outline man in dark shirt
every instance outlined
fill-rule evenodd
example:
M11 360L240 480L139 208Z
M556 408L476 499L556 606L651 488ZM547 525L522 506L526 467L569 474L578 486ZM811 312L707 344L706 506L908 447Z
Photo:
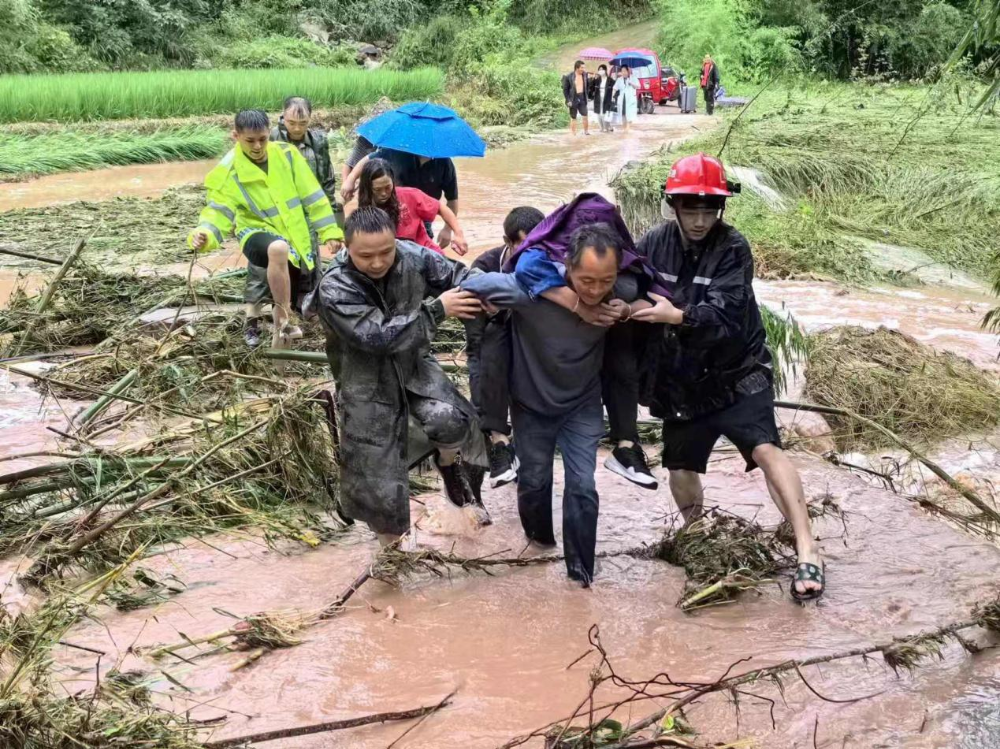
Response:
M471 400L478 410L481 426L490 436L490 487L497 488L517 479L518 463L510 439L511 430L508 421L510 399L509 382L510 352L510 314L504 309L489 317L480 316L466 324ZM471 265L474 270L499 273L506 258L545 217L538 209L524 206L513 209L504 220L504 244L480 255ZM479 490L474 480L472 490Z
M550 261L542 250L522 251L512 279L510 274L487 273L466 279L461 286L494 305L509 308L512 314L511 412L519 462L518 509L527 538L543 546L555 545L552 514L553 463L556 447L561 451L565 472L563 503L563 540L568 576L588 588L593 579L598 511L598 496L594 479L598 445L604 434L601 392L601 369L607 328L586 323L573 312L543 298L532 299L517 279L522 265ZM628 317L628 301L635 299L639 290L632 277L618 274L622 240L608 224L586 224L573 233L565 267L567 284L578 294L582 304L602 307L619 320ZM630 290L623 284L632 281Z
M344 192L353 192L365 165L372 158L381 158L387 161L392 167L397 186L417 188L435 200L445 199L449 208L458 216L459 208L457 175L454 163L451 158L430 158L392 149L379 148L358 162L344 183ZM437 237L437 244L444 249L451 243L452 231L446 226ZM434 237L431 222L427 222L428 235Z

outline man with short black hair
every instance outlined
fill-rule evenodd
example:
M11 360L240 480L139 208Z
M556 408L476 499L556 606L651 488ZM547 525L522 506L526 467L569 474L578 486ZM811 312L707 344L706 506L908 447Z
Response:
M601 391L601 368L607 327L584 323L575 313L541 297L534 299L525 290L536 274L532 265L550 266L552 262L543 250L521 250L514 274L491 273L466 279L462 287L480 295L488 303L512 310L511 410L519 468L518 505L522 525L529 540L543 546L555 545L552 514L553 463L556 447L560 450L566 471L563 497L563 540L568 576L586 588L593 581L598 510L598 496L594 478L598 445L604 433ZM579 303L601 308L609 318L624 319L628 305L640 292L637 276L617 273L622 253L622 240L609 224L585 224L573 233L565 257L565 277L568 286L579 296Z
M576 135L576 123L578 115L582 118L584 135L589 135L589 125L588 102L591 89L589 75L586 70L586 65L584 61L576 60L573 71L563 76L562 83L563 92L566 105L569 109L571 134Z
M344 515L366 522L384 543L391 543L409 531L408 417L413 418L435 448L435 463L443 479L446 496L456 506L477 505L460 460L485 466L485 450L474 407L461 395L434 357L430 347L438 326L447 317L470 319L483 310L476 296L457 287L470 273L465 266L405 240L396 240L396 225L386 212L376 207L361 207L345 223L346 252L338 253L307 306L317 311L327 331L327 352L337 385L341 443L339 447L341 506ZM474 507L480 523L490 522L482 505Z
M467 352L471 399L478 409L481 425L490 438L490 487L497 488L517 479L518 461L510 440L511 431L508 420L510 400L509 382L510 352L510 313L504 309L488 317L479 316L467 324ZM500 272L507 258L536 226L544 220L544 215L536 207L520 206L510 211L503 223L504 243L500 246L483 253L472 263L472 268L486 273ZM472 481L473 490L478 490L477 483Z
M267 283L274 303L273 310L274 330L271 344L276 348L286 348L292 339L302 337L302 331L291 322L291 309L296 305L300 275L311 273L318 259L312 244L311 231L315 231L325 251L332 255L339 248L343 233L337 225L332 206L306 161L297 149L286 143L269 142L269 119L263 110L244 110L236 114L232 136L238 143L206 177L207 205L201 213L198 226L188 234L188 244L196 251L217 249L230 232L235 231L244 255L250 265L266 268ZM245 337L249 345L259 345L259 331L254 337L249 326Z
M813 537L801 480L794 465L783 451L774 413L773 365L753 287L753 257L747 240L734 228L722 221L727 198L734 193L720 160L701 153L678 160L671 169L664 192L677 217L649 231L637 247L658 274L671 298L650 294L655 306L635 312L634 320L663 324L662 334L655 335L646 355L652 370L644 398L653 415L663 419L663 465L670 470L670 491L687 523L701 516L704 498L700 475L706 473L708 460L717 440L724 435L742 454L748 471L761 467L770 496L794 532L799 563L791 585L792 596L800 601L820 598L825 587L825 569L818 544Z

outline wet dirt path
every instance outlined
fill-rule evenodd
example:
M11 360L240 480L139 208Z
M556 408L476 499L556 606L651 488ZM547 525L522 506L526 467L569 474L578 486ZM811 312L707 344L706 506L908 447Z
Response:
M567 669L588 648L587 631L595 623L619 673L638 679L666 669L676 678L712 680L743 656L754 655L753 666L832 652L925 629L965 616L972 605L994 594L1000 552L928 516L885 491L816 459L796 456L810 499L831 495L848 513L846 536L839 520L818 521L831 576L829 592L819 607L799 608L777 587L739 603L686 616L675 607L684 573L663 563L622 558L602 562L596 587L585 593L566 582L562 565L501 572L494 578L456 574L451 579L419 578L398 591L376 582L365 587L344 616L306 631L302 645L270 654L245 670L229 671L242 655L216 656L188 663L171 659L155 664L130 649L220 630L232 624L218 609L240 616L264 610L317 607L335 597L361 570L375 551L374 539L362 529L316 550L269 551L258 539L226 537L197 541L146 560L142 565L178 576L189 589L163 606L123 614L103 607L65 640L102 650L101 668L143 669L171 708L202 718L230 715L216 738L432 704L457 687L456 704L429 719L397 746L432 749L486 749L570 713L585 695L594 655ZM826 704L789 679L784 702L772 687L756 691L778 701L773 729L766 705L744 696L738 725L731 704L712 697L688 711L704 742L750 736L762 747L987 747L1000 745L997 710L1000 662L990 651L972 658L950 643L942 660L897 677L878 663L851 662L808 671L811 684L828 697L844 699L881 691L874 699L851 704ZM460 165L464 219L474 248L496 244L503 215L515 204L534 204L546 211L585 188L608 192L607 179L624 164L705 123L702 119L661 116L643 121L630 137L550 134ZM834 283L759 283L761 300L790 309L808 328L837 323L892 324L936 346L957 351L987 366L995 356L996 340L976 332L985 299L943 290L846 290ZM518 554L524 546L512 487L485 493L495 524L479 531L439 496L413 507L419 541L470 556ZM674 507L665 489L643 493L599 467L600 549L611 551L656 541ZM45 424L65 425L57 406L38 416L39 399L20 377L0 381L0 455L41 448L48 440ZM777 518L760 474L745 474L738 458L719 450L706 483L708 502L769 523ZM384 748L409 725L391 725L266 744L285 749ZM96 657L68 648L57 651L60 680L71 693L92 683ZM25 595L3 585L17 563L0 561L0 587L5 605ZM223 268L239 258L230 253L210 260ZM983 467L1000 475L995 452ZM641 718L648 704L618 717Z

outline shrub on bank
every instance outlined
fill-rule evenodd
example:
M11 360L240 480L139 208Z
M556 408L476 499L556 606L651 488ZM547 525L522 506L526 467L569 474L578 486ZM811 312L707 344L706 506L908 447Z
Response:
M253 69L272 68L300 68L312 65L326 67L350 67L356 65L356 50L347 46L330 47L299 37L270 36L249 41L239 41L221 49L212 61L218 67Z

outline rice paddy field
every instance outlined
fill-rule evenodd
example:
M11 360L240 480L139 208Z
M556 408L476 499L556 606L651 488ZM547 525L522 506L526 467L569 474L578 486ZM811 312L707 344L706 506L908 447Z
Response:
M112 119L180 117L228 113L244 108L260 108L275 112L290 92L310 98L316 107L374 103L383 96L395 101L420 100L436 96L444 90L444 74L438 69L405 71L316 68L302 69L234 70L188 70L99 73L34 76L0 76L0 123L46 121L71 122Z

